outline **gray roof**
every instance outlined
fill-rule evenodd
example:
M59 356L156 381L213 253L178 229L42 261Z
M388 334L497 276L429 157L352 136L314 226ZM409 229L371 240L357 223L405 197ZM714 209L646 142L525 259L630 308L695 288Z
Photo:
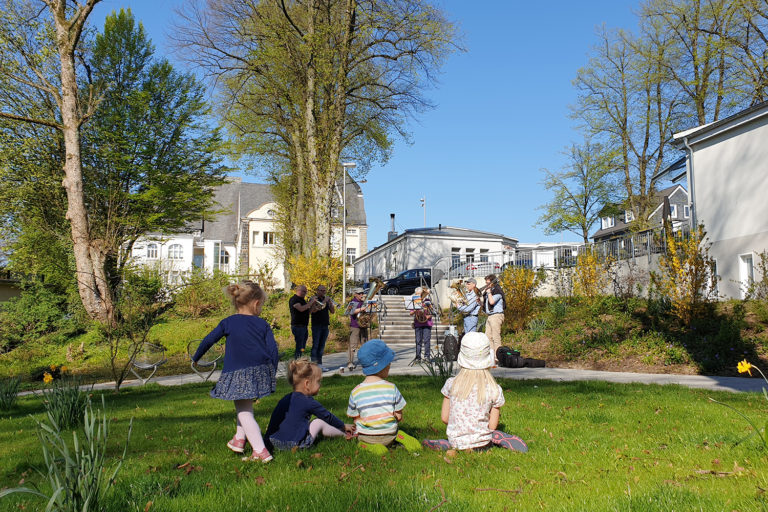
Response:
M590 237L594 239L601 238L625 232L632 223L625 223L623 217L619 217L617 216L613 227L598 230ZM651 197L651 203L653 206L650 211L653 212L663 203L664 198L672 194L676 189L681 188L685 190L681 185L677 184L661 190L655 191Z
M477 230L447 226L440 226L438 227L412 228L405 230L404 234L432 236L442 236L454 238L476 238L505 239L517 242L517 239L505 236L501 234Z
M213 218L204 220L203 238L232 243L237 242L239 219L245 217L251 212L274 200L270 184L242 182L241 178L233 178L231 181L217 188L214 194L214 209L222 211ZM359 183L352 181L347 183L346 191L347 203L347 225L365 225L364 199L357 194L363 195ZM195 223L194 229L199 229L199 224Z

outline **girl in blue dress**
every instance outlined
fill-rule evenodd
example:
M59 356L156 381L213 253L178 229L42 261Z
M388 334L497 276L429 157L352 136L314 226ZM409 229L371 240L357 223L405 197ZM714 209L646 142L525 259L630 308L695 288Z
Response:
M196 363L221 337L226 337L224 361L221 376L209 395L214 398L234 401L236 411L237 427L235 436L226 444L233 452L244 453L246 439L254 452L242 460L258 460L268 463L272 458L264 443L260 428L253 415L253 400L269 395L275 391L278 351L272 330L268 323L259 316L266 296L263 290L251 280L227 286L226 291L238 313L224 319L202 341L192 359Z

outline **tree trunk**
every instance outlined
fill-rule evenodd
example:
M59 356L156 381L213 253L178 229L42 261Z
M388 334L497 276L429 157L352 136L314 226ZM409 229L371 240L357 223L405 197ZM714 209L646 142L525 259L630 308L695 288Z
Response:
M57 43L61 67L61 93L60 106L62 121L62 129L66 155L62 185L66 190L68 206L66 216L70 223L77 277L78 291L85 309L89 316L93 319L104 322L112 320L113 304L107 281L104 278L104 269L97 266L103 262L103 257L94 261L93 255L100 253L98 247L94 246L90 236L87 212L84 198L80 146L79 130L81 119L78 109L78 92L74 56L74 52L84 20L88 12L80 13L79 27L72 27L77 23L71 23L66 18L66 5L63 1L55 5L50 5L56 25L57 35ZM87 4L90 8L96 1L91 1Z

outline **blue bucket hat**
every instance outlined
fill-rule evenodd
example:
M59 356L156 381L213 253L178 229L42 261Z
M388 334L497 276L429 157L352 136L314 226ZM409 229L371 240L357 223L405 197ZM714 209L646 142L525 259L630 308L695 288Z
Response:
M394 352L380 339L373 339L365 342L358 352L358 359L362 367L363 374L367 376L375 374L387 367L394 360Z

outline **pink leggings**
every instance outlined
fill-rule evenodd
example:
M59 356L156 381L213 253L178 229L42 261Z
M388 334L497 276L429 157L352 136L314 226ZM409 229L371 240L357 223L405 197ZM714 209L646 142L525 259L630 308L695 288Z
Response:
M318 435L321 434L325 437L335 437L344 436L345 432L334 427L329 424L323 420L316 418L310 422L309 427L309 432L311 436L315 439L317 439Z
M247 439L255 453L260 453L265 449L265 445L262 436L260 428L253 415L253 400L249 399L234 401L237 415L237 428L235 436L236 439Z

